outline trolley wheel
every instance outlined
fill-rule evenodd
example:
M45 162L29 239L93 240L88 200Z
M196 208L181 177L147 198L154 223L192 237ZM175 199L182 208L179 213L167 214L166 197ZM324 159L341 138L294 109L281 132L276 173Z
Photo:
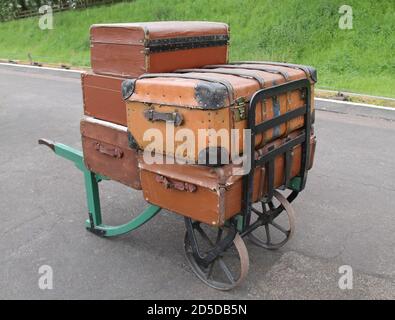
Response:
M276 250L282 247L293 235L295 227L295 214L294 210L289 202L281 193L274 189L274 197L278 202L277 206L272 200L268 203L262 203L262 213L255 209L251 211L257 215L257 219L262 219L263 223L262 227L260 227L251 232L248 236L251 242L260 247L271 250ZM263 226L265 232L260 232Z
M237 232L231 246L222 253L206 268L197 262L194 256L188 235L186 231L184 242L184 248L186 257L193 271L199 279L207 285L218 290L226 291L232 289L240 284L247 275L249 267L249 258L247 249L243 240ZM198 242L199 250L202 252L206 252L215 246L214 245L220 241L223 235L227 232L227 228L218 228L216 232L208 227L208 232L205 231L200 224L195 224L193 229L197 230L196 235Z

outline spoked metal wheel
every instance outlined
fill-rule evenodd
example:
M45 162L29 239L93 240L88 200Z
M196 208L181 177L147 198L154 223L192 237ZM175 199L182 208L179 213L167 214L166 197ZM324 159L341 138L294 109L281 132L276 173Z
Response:
M210 264L204 266L194 254L189 236L188 235L188 230L185 236L184 246L186 257L193 271L199 279L209 286L216 289L225 291L230 290L240 284L247 275L249 267L249 261L248 252L243 240L237 232L233 241L227 249L219 254ZM195 222L193 224L193 231L195 235L196 242L199 248L199 251L203 256L215 247L221 240L225 238L230 229L226 228L214 228Z
M252 207L252 213L255 213L255 221L260 221L262 225L248 235L250 241L257 245L266 249L273 250L281 248L293 235L295 227L295 217L294 210L286 198L276 190L274 190L274 195L273 200L267 203L261 203L262 207L262 211Z

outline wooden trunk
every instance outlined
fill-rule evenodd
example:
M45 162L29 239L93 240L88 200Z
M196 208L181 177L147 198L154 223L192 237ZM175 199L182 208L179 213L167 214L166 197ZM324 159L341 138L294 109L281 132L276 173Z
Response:
M135 77L148 72L171 72L180 68L197 68L208 64L227 63L228 53L229 27L225 24L213 22L185 21L169 21L165 22L132 23L118 24L100 24L91 26L91 65L94 73L126 77Z

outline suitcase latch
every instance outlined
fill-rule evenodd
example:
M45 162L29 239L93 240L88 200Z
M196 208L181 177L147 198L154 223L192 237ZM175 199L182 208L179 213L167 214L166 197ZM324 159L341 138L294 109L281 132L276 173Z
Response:
M245 97L241 97L235 100L235 106L233 110L234 116L234 118L236 122L241 121L246 119L246 101Z

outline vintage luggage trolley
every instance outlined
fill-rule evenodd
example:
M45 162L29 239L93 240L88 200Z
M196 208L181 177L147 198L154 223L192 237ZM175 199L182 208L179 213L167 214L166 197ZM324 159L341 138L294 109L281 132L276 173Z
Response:
M251 168L250 172L242 177L242 195L239 213L224 221L223 225L211 227L185 216L186 235L184 241L185 254L194 272L203 282L212 287L221 290L229 290L238 285L246 276L249 266L248 252L243 240L248 237L251 242L266 249L277 249L284 245L291 237L294 231L294 210L290 204L305 187L308 169L312 166L312 158L311 154L314 150L315 138L311 139L313 114L311 110L311 82L307 79L302 79L260 90L255 93L250 101L247 118L248 127L251 131L250 145L254 146L257 135L298 117L303 116L305 120L303 126L295 137L283 139L281 144L273 146L266 152L258 156L253 147L250 154ZM83 153L68 146L45 139L40 139L39 143L50 147L56 154L73 162L84 174L86 193L89 213L89 217L86 221L86 228L95 234L104 237L117 236L132 231L152 219L162 208L155 205L150 205L140 214L128 223L117 226L110 226L103 223L100 205L99 188L99 181L110 179L87 168ZM264 100L288 92L292 90L300 90L303 94L305 104L296 109L289 111L270 120L259 123L255 121L255 110L257 105ZM264 190L257 190L261 196L257 202L254 196L254 175L263 170L265 174L266 180L265 186L261 185ZM294 152L296 147L301 147L300 162L300 169L295 177L291 178L291 169ZM277 159L281 159L284 171L284 178L280 186L275 184ZM286 197L277 189L290 190L290 194ZM273 230L283 237L272 237ZM263 236L258 234L257 230L264 228ZM285 225L277 222L281 216ZM109 150L102 151L108 154Z
M314 115L313 90L317 72L312 67L272 62L250 61L228 63L229 27L223 23L183 21L102 25L93 25L91 29L91 52L92 72L82 74L83 101L85 118L81 121L82 151L45 139L38 142L51 148L57 155L72 161L84 176L89 216L85 223L86 229L99 236L112 237L127 233L139 227L151 219L163 208L184 216L186 229L184 244L185 255L194 273L208 286L221 290L230 290L242 282L249 270L249 258L244 239L248 238L255 245L271 250L281 248L294 233L294 213L291 203L305 187L308 169L312 168L316 141L313 129ZM187 164L165 164L147 163L144 156L149 152L164 156L178 156L174 148L150 149L143 135L149 128L161 132L170 123L175 131L208 129L213 130L248 130L238 145L224 146L216 141L213 147L197 147ZM125 224L114 226L103 224L98 184L104 180L113 180L142 192L149 206L135 218ZM242 157L250 169L235 175L236 165L228 155L235 154ZM199 160L212 154L221 160L214 165ZM221 158L224 150L226 155L227 163ZM247 144L251 147L247 149L239 147Z

